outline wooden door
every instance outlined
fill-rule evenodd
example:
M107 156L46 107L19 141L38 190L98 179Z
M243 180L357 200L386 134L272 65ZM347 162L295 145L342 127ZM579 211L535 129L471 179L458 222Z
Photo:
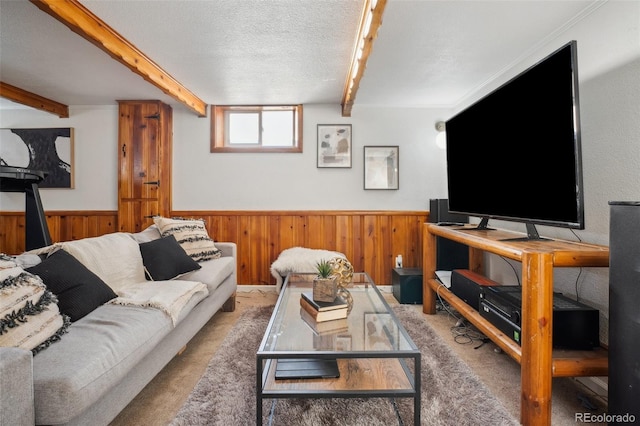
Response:
M158 101L119 101L119 148L118 230L122 232L138 232L153 224L153 216L160 215L168 216L171 208L171 164L172 112L171 107Z

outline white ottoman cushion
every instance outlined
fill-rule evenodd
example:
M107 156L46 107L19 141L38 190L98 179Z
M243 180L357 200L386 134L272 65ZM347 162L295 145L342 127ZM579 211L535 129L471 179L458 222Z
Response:
M343 253L319 249L312 249L300 247L293 247L282 251L278 257L271 265L271 273L276 280L276 288L279 293L284 279L289 272L304 273L309 273L316 272L316 264L322 260L330 260L337 257L347 258Z

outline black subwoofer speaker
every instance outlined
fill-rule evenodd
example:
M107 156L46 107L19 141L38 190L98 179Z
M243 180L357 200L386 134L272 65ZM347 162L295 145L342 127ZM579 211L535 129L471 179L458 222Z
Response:
M423 304L423 275L422 268L394 268L392 272L392 289L394 297L402 304Z
M468 246L443 238L437 236L436 270L444 270L451 271L455 269L466 269L469 267ZM431 199L430 204L429 223L469 223L469 216L450 213L448 207L448 199Z
M640 420L640 406L638 398L640 394L640 225L640 202L610 202L610 245L609 292L609 370L608 393L608 415L634 415L636 420Z

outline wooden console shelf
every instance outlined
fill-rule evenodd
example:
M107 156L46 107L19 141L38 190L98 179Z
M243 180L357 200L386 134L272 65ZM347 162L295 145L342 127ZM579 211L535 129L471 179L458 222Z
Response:
M560 240L528 241L504 241L513 238L522 238L524 234L501 230L477 230L472 225L458 226L444 226L428 223L423 226L423 313L435 315L436 292L497 345L521 365L521 423L525 425L551 425L551 390L553 377L595 376L606 376L608 372L607 351L601 348L591 351L561 351L552 349L553 288L553 268L558 267L609 267L609 250L604 246ZM435 278L437 236L455 241L469 246L469 270L482 274L484 267L483 252L493 253L522 263L522 297L521 346L499 330L472 308L442 285Z

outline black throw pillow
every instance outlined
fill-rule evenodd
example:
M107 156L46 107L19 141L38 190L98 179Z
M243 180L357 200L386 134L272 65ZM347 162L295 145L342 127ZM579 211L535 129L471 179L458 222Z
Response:
M85 316L93 310L117 296L111 288L100 278L69 253L61 249L52 254L37 265L26 269L26 271L39 276L49 290L57 296L59 310L70 317L71 321L76 321Z
M147 279L155 281L168 280L175 278L182 274L202 268L194 259L189 256L177 241L173 235L139 244Z

